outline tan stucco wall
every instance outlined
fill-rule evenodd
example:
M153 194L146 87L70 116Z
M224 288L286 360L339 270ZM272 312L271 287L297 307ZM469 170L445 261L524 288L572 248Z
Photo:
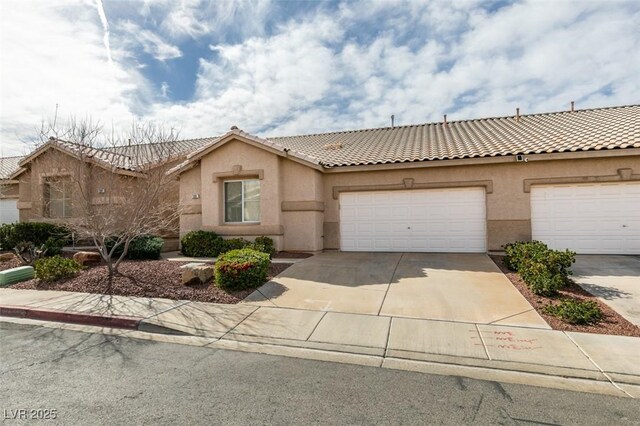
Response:
M278 250L308 250L315 251L323 249L322 234L323 218L318 203L322 204L323 189L321 173L282 157L239 141L231 141L201 159L200 164L180 175L181 218L181 235L196 229L212 230L225 237L242 237L250 240L261 235L272 237ZM230 180L237 180L255 178L260 179L260 201L261 215L259 224L229 224L224 222L223 205L223 182ZM294 202L287 206L283 213L282 202ZM193 199L193 194L199 194L200 199ZM306 202L316 203L312 205Z
M232 141L207 154L197 166L181 175L181 197L184 207L193 209L192 213L182 215L181 234L194 229L214 230L224 236L240 236L251 238L262 234L274 238L278 249L309 251L339 248L340 235L339 222L339 200L333 196L341 190L380 190L389 185L396 185L397 189L405 189L405 185L412 187L445 187L466 182L468 186L482 186L486 188L488 250L500 250L502 245L517 240L531 239L530 194L525 191L525 180L547 178L552 182L555 178L572 177L590 179L605 176L614 180L619 180L618 169L632 169L634 175L640 174L640 156L598 157L579 159L518 162L459 165L448 167L415 167L399 169L323 173L307 166L240 141ZM222 221L222 184L224 180L256 176L258 172L261 177L261 223L257 225L225 225ZM201 200L191 200L192 193L201 193ZM197 212L199 208L201 204L201 217Z

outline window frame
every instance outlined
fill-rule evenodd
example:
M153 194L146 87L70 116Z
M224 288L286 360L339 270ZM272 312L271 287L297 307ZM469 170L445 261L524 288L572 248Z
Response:
M67 219L72 217L72 202L73 198L72 194L73 192L71 187L72 183L70 179L63 177L52 177L44 180L43 186L44 216L49 219ZM51 210L52 201L60 201L62 208L62 215L58 216L52 215L52 208ZM61 188L62 198L51 199L52 187L56 185L60 185L59 188Z
M230 225L257 224L261 224L261 184L259 178L248 178L246 179L240 179L224 180L222 183L223 190L222 193L222 207L223 223ZM226 202L227 204L226 195L226 184L235 182L241 182L241 205L242 221L227 221L226 212ZM260 203L259 216L259 221L245 221L245 193L244 182L248 182L246 181L257 182L260 190L259 199Z

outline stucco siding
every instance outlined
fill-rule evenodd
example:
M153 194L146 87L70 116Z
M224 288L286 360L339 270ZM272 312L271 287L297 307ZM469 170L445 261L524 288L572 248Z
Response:
M184 214L181 223L181 234L193 229L211 229L226 237L239 236L250 238L259 235L267 235L275 239L278 250L309 251L340 248L340 223L339 196L340 192L394 189L420 189L471 186L483 187L486 191L487 227L487 246L489 250L500 250L505 243L531 239L531 218L530 195L524 182L547 182L569 178L574 182L586 182L598 180L615 181L637 177L640 172L640 156L597 157L577 159L557 159L542 161L492 163L433 167L433 163L422 166L412 163L405 168L395 165L381 170L343 171L336 169L324 173L267 150L236 140L219 147L201 159L200 164L181 174L181 202L192 209L201 207L201 214L195 210ZM257 224L225 224L223 218L223 181L259 177L261 184L261 222ZM191 200L193 193L200 193L200 200Z

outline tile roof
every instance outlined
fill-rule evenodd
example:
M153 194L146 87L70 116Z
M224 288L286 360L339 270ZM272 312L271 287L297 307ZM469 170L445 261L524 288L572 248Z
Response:
M13 157L6 157L0 158L0 180L6 179L10 179L11 175L19 169L18 163L25 157L21 156L15 156Z
M215 137L209 137L211 138L192 139L153 144L148 144L128 145L105 148L103 150L127 157L133 162L138 162L142 161L142 163L154 162L165 159L169 156L177 156L187 155L198 150L203 147L208 145L218 139Z
M24 166L52 145L67 152L93 160L108 168L115 167L122 170L133 171L139 171L140 167L147 164L176 157L182 157L212 142L215 138L198 139L175 141L153 144L128 145L103 148L97 148L66 141L53 139L42 145L25 157L16 157L16 168L6 177L15 176L20 171L20 167Z
M393 163L464 158L503 156L507 155L612 149L633 147L640 148L640 105L623 106L550 113L523 115L518 119L514 116L455 121L402 126L283 137L269 137L268 140L289 149L304 153L319 160L324 167Z

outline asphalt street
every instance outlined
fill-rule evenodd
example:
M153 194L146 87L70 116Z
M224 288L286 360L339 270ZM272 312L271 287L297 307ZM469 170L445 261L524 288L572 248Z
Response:
M210 349L0 322L0 416L6 424L252 424L564 424L640 424L640 403L636 400L447 376L442 376L239 352ZM32 417L51 417L53 412L56 419L44 420L28 419Z

